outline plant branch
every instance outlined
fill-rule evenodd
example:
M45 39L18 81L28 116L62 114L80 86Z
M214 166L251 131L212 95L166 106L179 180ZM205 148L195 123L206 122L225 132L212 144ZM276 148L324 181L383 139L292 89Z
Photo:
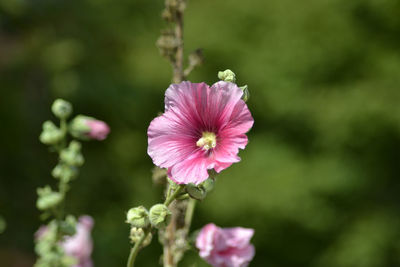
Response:
M134 247L132 247L128 260L127 267L133 267L134 265L135 260L138 253L142 244L148 235L151 231L151 225L148 229L144 230L143 236L135 243Z

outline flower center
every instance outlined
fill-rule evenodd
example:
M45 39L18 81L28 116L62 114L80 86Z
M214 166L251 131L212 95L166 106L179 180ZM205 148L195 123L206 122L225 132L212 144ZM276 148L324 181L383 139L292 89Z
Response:
M202 147L203 149L208 150L212 148L215 148L217 144L216 136L214 133L210 132L203 132L202 136L196 143L196 144L198 147Z

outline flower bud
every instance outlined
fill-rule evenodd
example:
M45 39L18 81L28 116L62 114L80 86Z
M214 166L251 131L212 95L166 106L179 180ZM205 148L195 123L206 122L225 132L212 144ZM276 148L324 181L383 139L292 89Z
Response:
M49 186L47 186L43 188L38 188L37 192L39 197L36 204L38 209L41 210L46 210L55 207L63 200L63 196L61 193L57 192L53 192Z
M91 117L86 116L82 115L79 115L74 118L70 124L69 129L71 135L82 140L88 140L92 139L99 140L104 140L107 136L109 134L110 130L109 126L104 122Z
M53 113L57 118L61 119L65 119L69 117L71 115L72 111L72 105L68 102L62 99L56 99L53 103L51 109Z
M81 146L79 142L75 141L71 141L68 148L65 149L61 151L60 156L61 161L65 163L70 166L79 166L83 165L84 161L84 159L80 151Z
M214 187L215 181L213 178L208 178L208 179L204 181L204 182L199 185L208 193L212 191Z
M242 89L243 93L242 98L244 101L245 102L247 102L250 97L250 93L249 92L248 87L249 86L245 85L238 88Z
M142 206L137 207L133 208L132 208L128 211L127 216L127 220L125 221L135 227L140 228L144 228L148 226L150 222L148 212L146 208Z
M137 242L141 239L144 234L144 232L142 228L140 228L132 227L130 233L130 238L132 243L136 243ZM149 232L147 236L144 240L141 246L142 247L148 246L151 242L152 238L152 234L150 233Z
M186 190L190 197L191 197L197 200L203 200L205 197L207 193L205 189L201 186L196 186L196 185L192 183L188 183L186 187Z
M54 123L50 121L45 121L47 122L44 122L42 127L43 129L41 134L40 135L39 140L43 143L47 145L54 145L61 141L63 139L64 135L62 131L54 125Z
M166 227L170 222L171 218L171 213L167 206L163 204L156 204L150 209L149 216L150 222L154 227L158 229L162 229Z
M236 82L236 77L234 72L233 72L229 69L228 69L224 71L219 71L218 74L218 78L221 80L234 83Z
M78 171L76 167L66 165L66 164L59 163L52 171L52 173L51 173L54 178L60 179L65 182L68 182L77 177L78 173Z

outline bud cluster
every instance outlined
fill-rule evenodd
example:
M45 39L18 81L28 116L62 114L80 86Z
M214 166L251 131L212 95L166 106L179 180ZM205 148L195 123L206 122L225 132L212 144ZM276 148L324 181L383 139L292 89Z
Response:
M64 267L75 265L74 259L65 255L59 243L63 237L75 234L76 223L76 219L70 215L65 216L62 208L65 196L70 187L69 183L78 176L78 168L84 164L84 158L81 152L82 147L81 143L73 139L88 140L92 139L103 140L109 132L108 126L103 122L87 116L79 115L74 118L69 124L68 121L72 114L73 109L70 103L61 99L56 99L51 107L52 113L61 121L58 128L52 121L47 121L43 123L43 130L39 138L41 142L49 146L54 151L58 153L59 160L51 173L54 178L58 180L58 190L54 190L48 185L37 189L38 198L36 204L37 208L43 212L42 218L46 219L52 216L56 218L47 225L45 233L36 239L35 250L39 257L34 266L39 267L57 266ZM73 140L69 140L69 133Z

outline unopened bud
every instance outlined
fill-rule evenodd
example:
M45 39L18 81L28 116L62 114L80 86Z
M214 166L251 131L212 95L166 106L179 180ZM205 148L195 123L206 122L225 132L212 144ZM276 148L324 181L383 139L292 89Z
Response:
M162 204L156 204L150 209L149 216L150 222L154 227L158 229L162 229L166 227L170 222L171 218L171 212L166 205Z
M60 193L58 192L54 192L50 189L51 188L47 186L43 188L38 188L37 192L38 194L37 207L40 210L46 210L55 207L62 201L63 197L64 196Z
M201 183L200 186L208 193L212 191L214 187L215 181L213 178L208 178L208 179Z
M150 222L148 212L146 208L142 206L137 207L133 208L132 208L128 211L127 216L127 220L125 221L135 227L140 228L144 228L148 226Z
M69 117L71 115L72 111L72 105L68 102L62 99L56 99L53 103L51 109L55 116L59 118L60 119L65 119Z
M228 69L224 71L219 71L218 74L218 78L221 80L234 83L236 82L236 77L234 72L233 72L229 69Z
M62 131L54 125L54 123L50 121L46 121L45 123L44 121L42 128L43 128L42 133L41 133L39 138L41 142L47 145L54 145L61 141L63 139L64 135Z
M132 243L135 243L139 241L142 237L145 234L143 229L141 228L132 227L130 233L130 238ZM144 240L141 246L142 247L148 246L151 242L152 238L152 234L150 233L149 232L147 236Z
M81 146L79 142L75 141L71 141L69 147L61 151L60 156L61 161L70 166L79 166L83 165L84 161L84 159L81 153L80 152L80 148Z
M250 97L250 93L249 92L248 87L249 86L245 85L238 88L242 89L243 93L242 98L246 103Z
M188 183L186 187L186 190L190 197L191 197L197 200L203 200L205 197L207 193L205 189L201 186L198 186L192 183Z
M66 164L59 163L52 171L51 175L55 178L63 180L64 182L68 182L75 178L78 174L78 171L76 167L66 165Z
M110 130L109 126L104 122L91 117L86 116L82 115L77 115L72 121L69 126L69 130L72 136L82 140L96 139L97 140L104 140L107 136L109 134Z

